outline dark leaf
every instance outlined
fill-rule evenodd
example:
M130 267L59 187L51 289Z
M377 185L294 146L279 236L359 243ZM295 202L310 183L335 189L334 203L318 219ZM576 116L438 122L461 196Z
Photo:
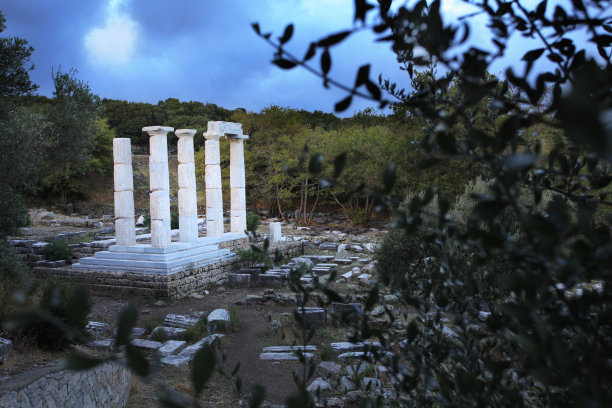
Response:
M316 50L316 44L314 43L310 43L309 47L305 56L303 60L304 62L311 59L315 54Z
M338 178L342 172L346 164L347 157L347 153L343 152L334 158L334 163L333 161L334 169L334 178Z
M263 402L265 398L266 393L265 392L265 388L258 384L256 384L252 386L251 391L249 395L249 407L252 408L258 408Z
M383 173L383 182L385 189L385 193L389 193L392 189L394 185L396 180L395 165L394 163L389 163L385 169Z
M281 45L284 44L290 40L293 34L294 30L294 25L292 24L288 24L285 29L282 37L278 38Z
M366 65L361 66L358 71L355 82L355 88L357 88L361 85L365 83L369 80L370 70L370 64L366 64Z
M257 23L252 23L251 25L255 32L260 35L261 34L259 24Z
M369 80L367 81L366 82L366 86L369 92L373 99L378 100L382 99L381 98L381 92L379 87L373 82Z
M374 286L371 290L366 301L365 306L365 310L367 311L371 310L376 303L377 303L379 296L379 290L378 286Z
M322 53L320 62L321 66L321 69L325 76L330 71L331 65L331 58L328 47L327 49L326 47L323 53Z
M105 360L77 354L73 354L64 358L61 363L62 367L69 370L77 370L75 371L83 370L87 370L97 366L105 361Z
M309 163L309 170L311 174L315 175L320 173L322 169L323 154L316 154L316 155L312 156Z
M130 344L126 344L126 355L128 362L129 367L139 376L144 377L148 376L149 370L149 363L140 350L139 350Z
M131 303L123 312L119 320L119 325L116 338L116 345L127 345L129 342L129 336L133 327L135 326L138 314L136 307Z
M198 350L193 359L193 364L191 372L191 378L195 393L198 395L202 392L204 386L208 381L214 372L216 361L213 349L208 344Z
M374 8L375 7L371 5L366 2L366 0L355 0L355 10L354 21L356 21L360 20L363 22L365 22L366 15L368 11Z
M540 49L535 49L530 51L525 54L522 58L523 61L531 62L537 60L543 53L545 49L543 48L538 48Z
M342 41L349 36L352 32L353 31L348 30L347 31L343 31L338 33L333 34L323 39L319 40L317 44L319 47L323 47L327 48L338 43Z
M283 69L289 69L293 68L298 64L290 60L282 58L278 58L274 60L271 62Z
M90 303L88 292L85 286L79 285L72 293L68 301L66 309L67 316L66 323L74 327L79 327L80 323L86 320L89 308L87 307Z
M335 112L342 112L347 109L350 105L352 101L352 95L348 96L342 100L336 103L334 107Z

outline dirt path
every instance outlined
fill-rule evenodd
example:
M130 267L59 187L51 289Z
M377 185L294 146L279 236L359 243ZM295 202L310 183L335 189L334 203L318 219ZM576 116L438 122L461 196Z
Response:
M295 392L296 388L291 373L292 369L301 367L299 363L287 361L277 362L258 359L263 346L270 345L264 343L274 342L274 336L268 335L271 330L267 322L267 314L252 307L243 307L240 311L240 330L229 336L230 343L227 349L227 366L230 370L240 361L240 368L238 375L243 379L243 393L248 394L254 384L261 384L266 389L266 401L275 404L283 404L288 396ZM281 342L280 336L274 344L278 346Z

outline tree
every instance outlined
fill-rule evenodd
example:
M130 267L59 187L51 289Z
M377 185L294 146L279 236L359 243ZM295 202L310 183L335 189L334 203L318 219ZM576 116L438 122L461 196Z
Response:
M45 159L44 163L46 172L45 183L51 190L60 193L63 206L67 204L68 193L80 192L83 187L76 176L85 174L92 158L92 154L99 129L97 121L100 117L100 105L99 98L93 94L87 84L75 78L76 71L72 70L67 73L58 72L53 75L55 88L54 95L54 103L49 112L50 129L47 141Z
M42 155L42 136L46 125L43 115L31 109L20 107L15 104L14 98L30 94L38 87L30 81L29 72L34 68L29 62L33 50L24 39L12 37L10 38L0 38L0 125L3 130L0 136L0 170L3 175L0 181L1 200L0 211L1 222L0 235L3 237L28 223L28 217L24 200L21 193L34 190L37 184L39 166ZM4 15L0 12L0 33L6 28Z
M11 96L16 96L29 94L36 90L38 86L32 82L28 73L34 69L34 65L30 63L30 58L34 49L29 45L25 39L14 37L8 38L0 38L0 97ZM6 19L3 13L0 11L0 33L6 29Z
M389 195L396 179L391 167L385 172L383 186L370 192L378 205L395 207L396 227L412 236L416 234L423 253L431 262L423 279L414 283L410 269L389 274L386 281L400 296L404 306L416 308L417 314L397 331L373 328L365 314L354 339L377 337L394 358L381 360L395 381L396 401L415 406L607 406L612 404L610 356L612 341L612 321L610 317L612 248L609 192L612 139L607 113L612 107L611 22L608 13L610 1L572 1L571 6L541 2L531 8L520 2L484 1L470 2L478 11L449 24L440 13L441 1L422 1L392 8L390 0L371 5L365 0L355 0L355 27L312 42L302 59L286 49L294 31L290 24L276 42L255 23L255 32L276 48L272 63L285 70L303 66L320 77L325 85L344 89L348 95L336 104L336 111L346 110L356 95L377 102L381 108L391 103L400 117L416 116L423 128L419 144L431 156L423 165L458 159L474 162L486 183L485 193L475 195L467 218L454 219L448 214L452 203L433 186L398 208ZM373 31L380 41L390 43L409 79L403 87L382 77L372 81L368 64L359 68L352 87L331 77L332 48L353 34L364 29ZM514 33L538 40L541 46L524 53L522 74L509 67L501 80L487 74L491 64L504 56ZM496 52L486 51L467 43L472 18L486 16ZM531 132L549 128L557 143L544 149L541 138ZM545 56L554 68L534 71L535 62ZM590 38L584 44L573 40L573 34L584 29ZM378 299L378 286L372 290L366 306L371 309ZM383 406L391 401L379 394L369 402ZM319 53L320 68L308 64ZM551 88L548 101L543 98Z

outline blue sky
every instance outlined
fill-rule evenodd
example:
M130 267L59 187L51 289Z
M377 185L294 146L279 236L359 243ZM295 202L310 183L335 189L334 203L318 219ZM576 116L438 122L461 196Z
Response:
M7 29L2 35L12 35L24 38L35 48L32 60L36 66L31 78L40 86L39 94L51 96L52 91L51 70L77 68L79 78L88 82L93 91L101 97L154 103L172 97L185 101L211 102L230 109L241 107L256 112L271 104L309 110L333 111L333 106L343 95L341 91L324 89L318 79L302 69L283 71L270 64L273 49L253 33L250 23L258 21L263 31L272 31L278 36L289 21L295 23L295 33L289 49L302 56L309 41L352 26L353 0L228 0L223 2L207 0L14 0L0 6L7 19ZM408 84L407 75L400 71L387 43L374 43L370 33L362 33L334 49L331 76L352 85L357 67L371 61L373 77L381 73L404 86ZM471 11L470 6L455 0L443 2L443 9L449 19ZM485 30L475 25L471 40L486 48ZM350 114L369 105L367 101L356 100L346 113ZM517 46L507 61L518 60L526 48Z

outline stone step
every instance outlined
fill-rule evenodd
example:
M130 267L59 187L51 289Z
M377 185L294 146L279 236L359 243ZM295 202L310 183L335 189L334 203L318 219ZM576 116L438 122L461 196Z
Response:
M315 351L317 350L316 346L312 345L308 345L304 346L272 346L264 347L261 352L268 353L291 352L296 350L309 351Z

